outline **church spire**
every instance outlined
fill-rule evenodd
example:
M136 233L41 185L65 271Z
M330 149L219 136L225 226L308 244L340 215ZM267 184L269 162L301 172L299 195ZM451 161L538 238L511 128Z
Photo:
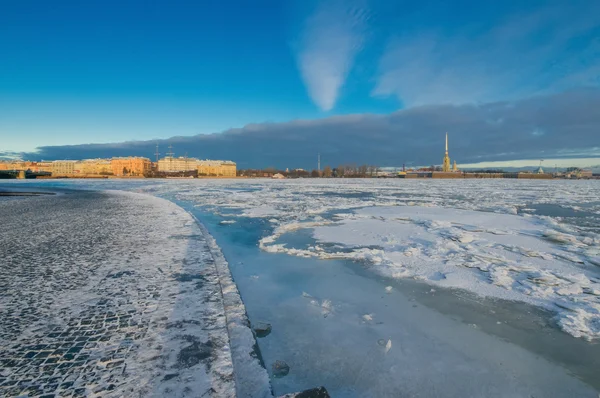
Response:
M450 159L448 153L448 135L446 132L446 148L442 166L442 170L445 172L450 172L451 170L451 164Z
M446 133L446 140L445 153L448 154L448 133Z

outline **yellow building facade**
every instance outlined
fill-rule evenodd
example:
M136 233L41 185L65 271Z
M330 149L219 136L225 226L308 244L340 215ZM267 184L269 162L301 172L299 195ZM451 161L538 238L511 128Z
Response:
M52 162L52 176L69 176L75 174L75 166L77 162L73 160L60 160Z
M235 177L237 172L236 163L231 161L207 160L203 160L198 162L197 168L199 177L206 176L229 177Z
M47 161L41 161L39 162L34 162L35 164L31 170L35 172L52 172L52 166L53 162Z
M112 163L111 159L85 159L87 160L78 161L75 166L76 170L75 171L76 174L85 175L113 175Z
M19 170L23 169L23 163L25 162L11 161L1 161L0 164L0 170Z
M196 170L200 161L196 158L180 157L176 157L168 156L158 161L158 172L183 172Z
M38 162L32 161L0 161L0 170L22 170L26 171L28 170L35 173L40 172L52 172L53 168L53 162L47 161L42 161Z
M121 157L117 158L111 158L111 165L112 173L116 176L143 176L151 171L152 165L150 159L142 157Z

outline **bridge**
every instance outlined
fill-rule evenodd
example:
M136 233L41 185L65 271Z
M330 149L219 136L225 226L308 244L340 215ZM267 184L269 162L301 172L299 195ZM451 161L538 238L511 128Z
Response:
M49 176L52 174L48 172L33 172L29 170L0 170L0 179L34 179L40 176Z

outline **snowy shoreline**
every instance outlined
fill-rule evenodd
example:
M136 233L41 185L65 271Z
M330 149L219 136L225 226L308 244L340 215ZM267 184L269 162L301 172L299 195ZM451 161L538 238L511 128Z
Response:
M267 398L273 396L271 389L268 373L261 363L256 340L251 328L246 309L230 271L228 263L216 241L202 223L194 215L190 214L194 219L205 237L216 267L219 278L230 343L236 383L237 397L260 398Z
M245 308L227 270L227 264L214 240L192 215L170 201L146 194L118 191L70 191L63 195L27 197L17 202L0 202L2 218L2 283L6 288L0 298L0 309L3 320L0 324L1 395L34 394L76 394L90 396L152 396L191 394L199 396L209 392L225 397L272 397L268 374L253 354L255 342L245 314ZM30 237L22 241L23 233Z

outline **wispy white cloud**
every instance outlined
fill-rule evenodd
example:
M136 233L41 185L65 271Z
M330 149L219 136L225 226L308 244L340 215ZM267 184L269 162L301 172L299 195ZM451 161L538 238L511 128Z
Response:
M598 86L600 67L600 2L588 2L582 6L581 2L565 3L559 6L550 6L518 15L508 15L488 26L489 21L473 21L453 30L426 28L400 34L391 39L380 61L376 86L372 95L379 96L395 95L407 106L440 103L474 103L501 100L511 100L533 95L553 93L578 86Z
M333 0L320 3L314 12L305 22L297 53L297 60L302 78L309 94L315 104L324 111L329 111L334 107L340 92L347 77L356 55L363 45L364 33L367 17L367 11L355 4L348 6L348 2Z

